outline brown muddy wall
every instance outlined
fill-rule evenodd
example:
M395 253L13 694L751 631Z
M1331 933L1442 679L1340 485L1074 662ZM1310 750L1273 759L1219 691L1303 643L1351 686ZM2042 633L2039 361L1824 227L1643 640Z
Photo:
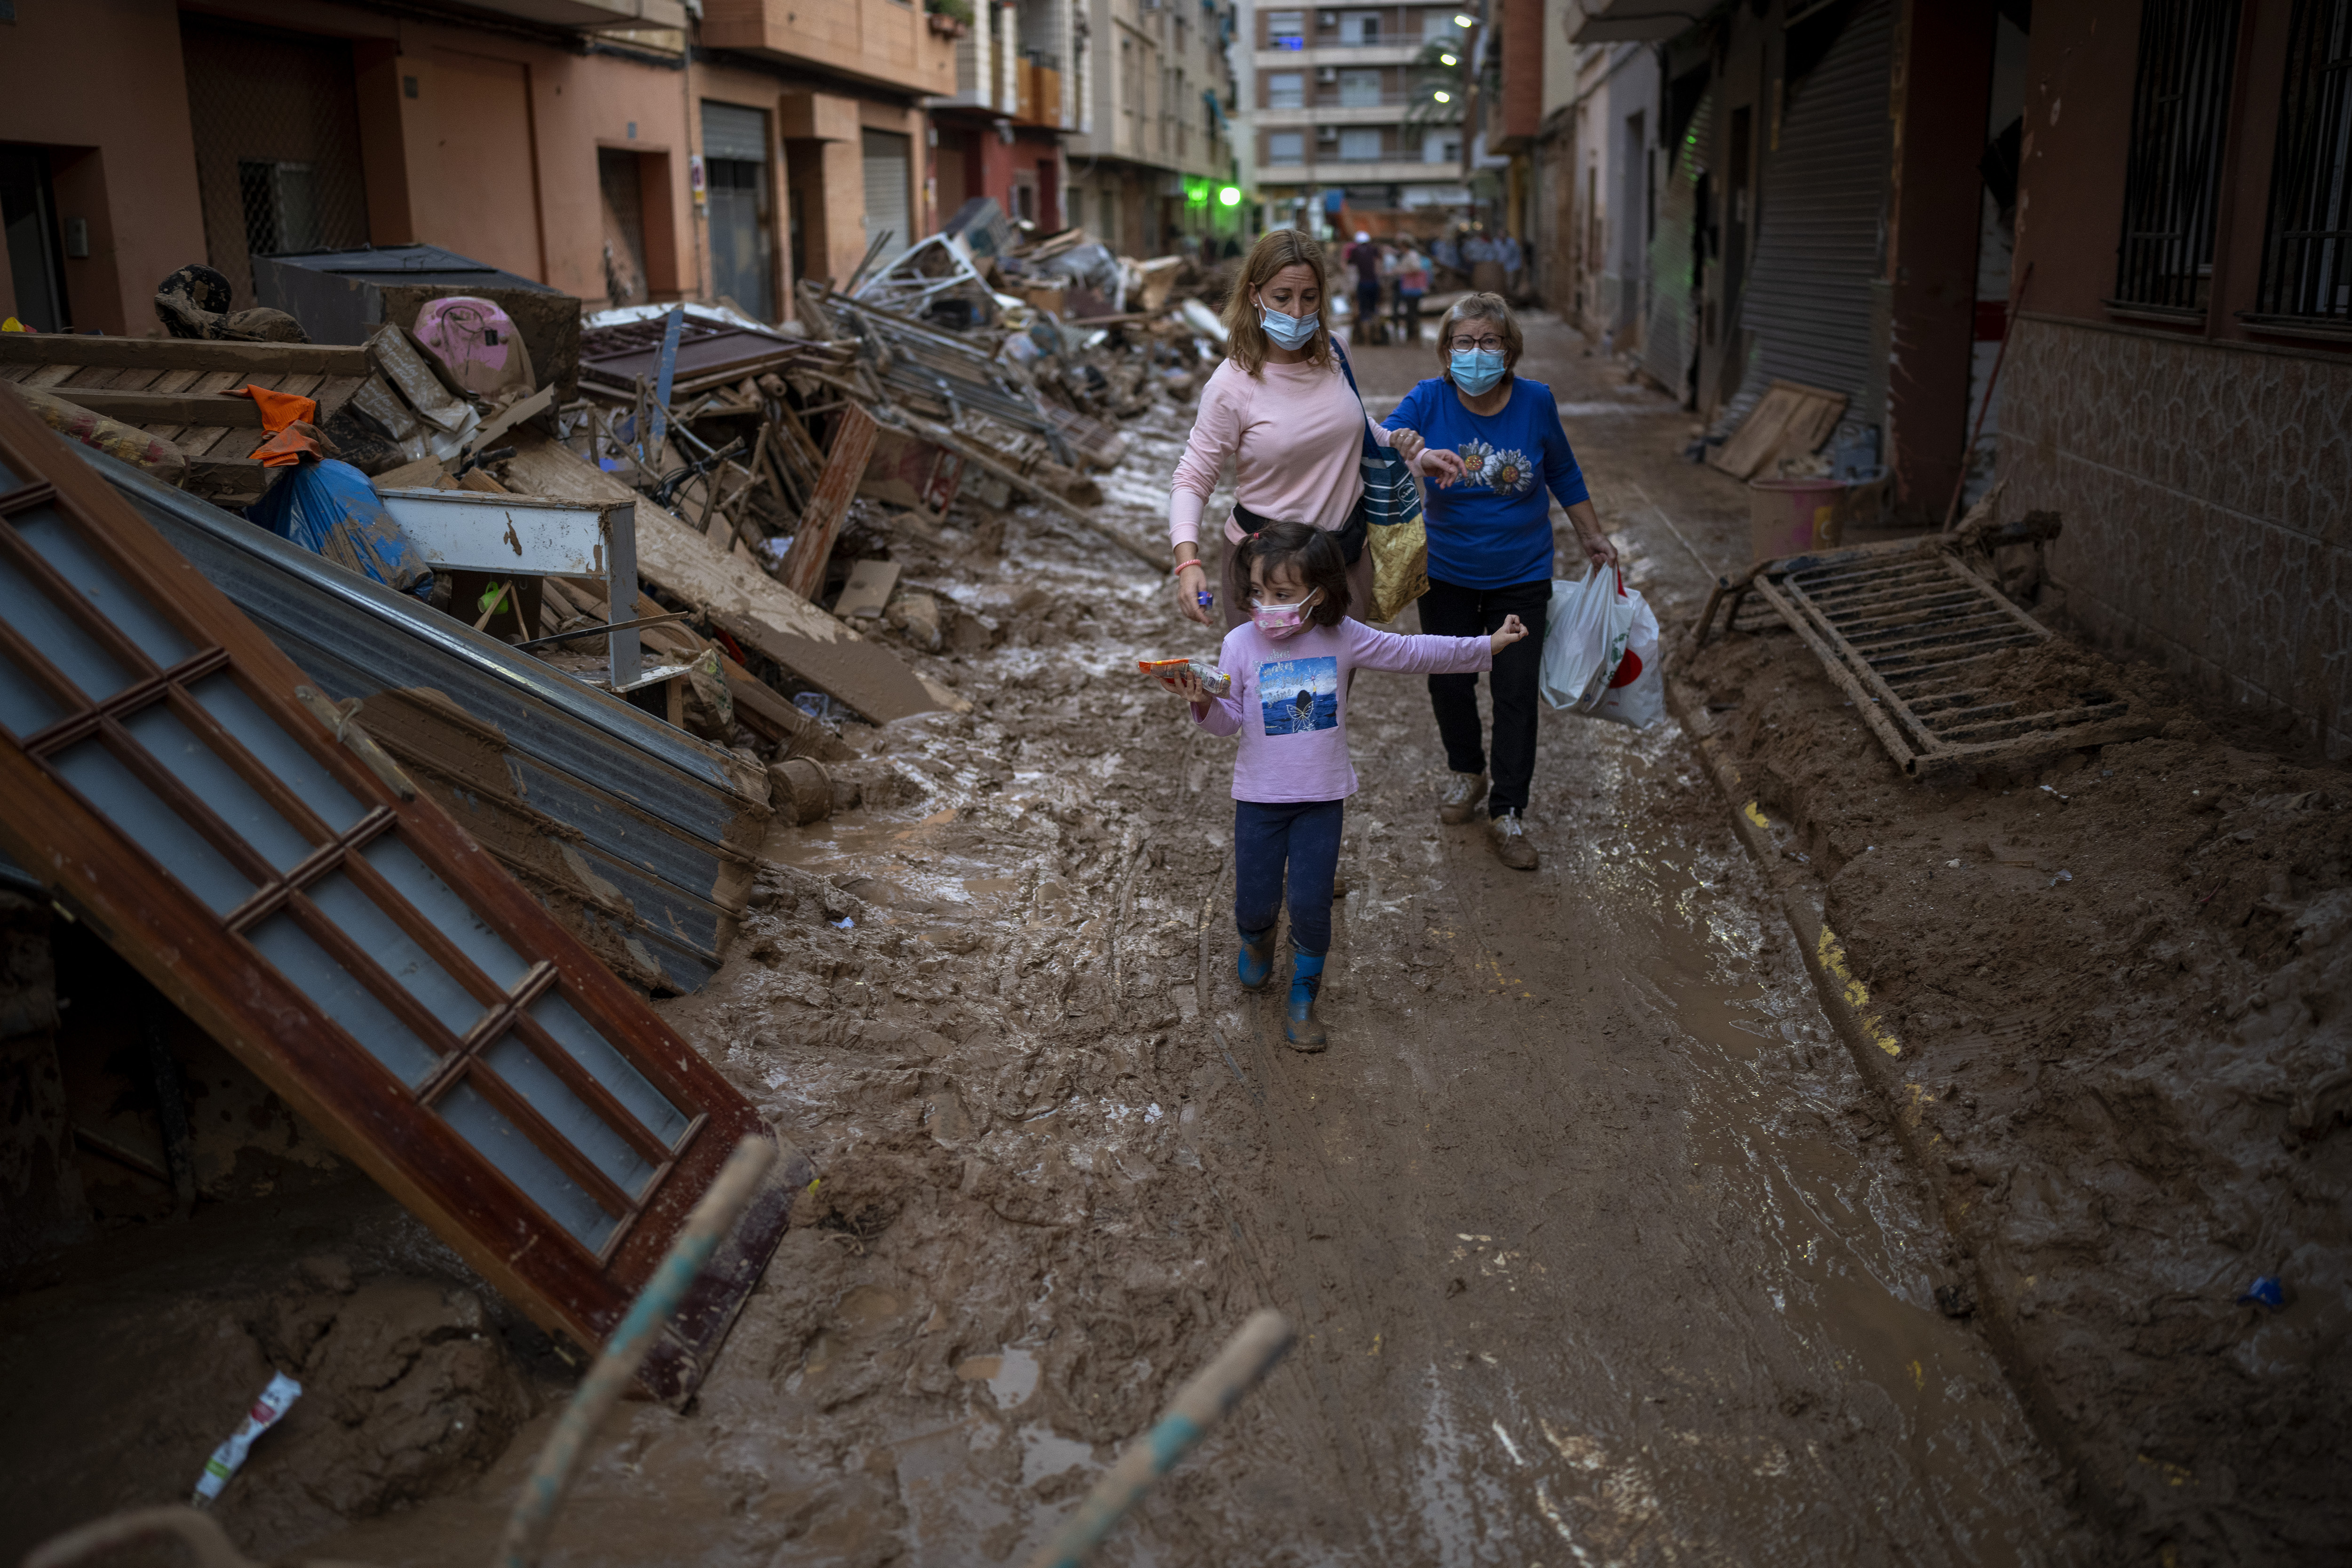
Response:
M2009 480L2005 511L2055 509L2065 521L2051 558L2071 616L2102 642L2159 662L2237 702L2287 708L2335 758L2352 755L2352 687L2345 655L2352 641L2352 361L2139 329L2063 321L2026 312L2015 323L2003 378L2000 471Z

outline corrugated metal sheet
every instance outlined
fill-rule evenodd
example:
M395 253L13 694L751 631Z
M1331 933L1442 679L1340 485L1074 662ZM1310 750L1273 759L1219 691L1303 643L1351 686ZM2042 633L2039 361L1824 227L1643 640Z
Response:
M1891 172L1890 77L1894 12L1883 0L1858 8L1815 68L1793 86L1782 120L1779 148L1765 159L1758 244L1742 300L1740 326L1754 334L1751 360L1727 416L1742 418L1773 379L1786 379L1844 394L1856 405L1865 404L1873 375L1873 285L1883 271L1884 232Z
M1685 397L1698 325L1695 234L1697 213L1697 189L1712 121L1714 95L1711 88L1703 93L1676 147L1658 202L1656 224L1647 253L1649 310L1643 334L1643 362L1651 376L1679 398Z
M523 879L543 903L556 891L588 942L631 977L691 992L715 973L747 897L768 812L746 776L751 765L466 626L98 453L89 458L152 525L335 700L404 692L436 693L461 715L495 732L500 750L489 765L513 814L552 822L562 843L524 847L520 858L557 867L553 879ZM504 858L519 858L460 809L456 814Z

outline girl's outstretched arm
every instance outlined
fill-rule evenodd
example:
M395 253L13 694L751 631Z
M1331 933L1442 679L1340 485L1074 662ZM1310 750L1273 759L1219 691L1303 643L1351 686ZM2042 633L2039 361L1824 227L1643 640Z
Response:
M1352 619L1344 624L1351 635L1350 661L1355 667L1410 674L1481 673L1491 668L1493 657L1501 645L1488 636L1467 637L1405 636L1381 632Z
M1241 708L1238 700L1231 695L1220 698L1206 691L1196 678L1188 670L1182 674L1162 679L1163 688L1190 703L1192 718L1209 733L1221 736L1237 733L1241 726Z

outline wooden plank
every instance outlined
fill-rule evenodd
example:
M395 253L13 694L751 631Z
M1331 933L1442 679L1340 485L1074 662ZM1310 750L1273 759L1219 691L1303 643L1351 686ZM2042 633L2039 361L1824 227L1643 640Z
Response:
M1709 465L1743 481L1753 477L1768 457L1777 449L1800 399L1777 383L1769 390L1729 440L1709 456Z
M783 585L804 599L814 599L821 589L833 548L866 468L879 429L863 407L853 404L838 418L832 448L814 495L804 511L780 575Z
M258 429L263 426L260 409L250 398L221 395L158 394L146 391L130 391L72 387L60 390L58 395L94 412L132 424L169 423L186 426L239 426Z
M372 370L365 346L251 343L162 338L0 333L0 363L53 366L219 370L237 371L247 374L303 373L365 377Z
M902 570L898 563L874 559L856 561L843 592L834 607L833 615L847 622L862 616L878 616L885 607Z

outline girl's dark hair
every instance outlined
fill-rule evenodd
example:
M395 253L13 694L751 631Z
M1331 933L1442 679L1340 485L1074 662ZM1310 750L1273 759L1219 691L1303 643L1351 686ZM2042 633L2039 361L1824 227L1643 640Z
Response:
M1236 547L1235 574L1245 594L1252 579L1254 564L1263 563L1269 576L1278 568L1288 567L1308 591L1320 590L1322 595L1307 614L1310 624L1337 627L1351 609L1347 562L1332 533L1297 521L1277 521L1244 537Z

